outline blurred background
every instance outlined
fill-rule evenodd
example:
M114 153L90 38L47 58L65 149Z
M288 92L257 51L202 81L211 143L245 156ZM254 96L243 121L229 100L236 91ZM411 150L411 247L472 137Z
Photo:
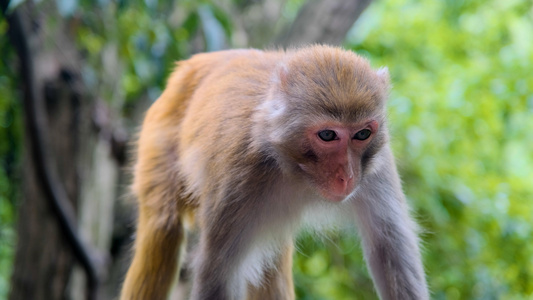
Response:
M533 1L529 0L351 0L227 0L217 1L107 0L1 1L0 38L0 299L115 299L129 259L136 210L127 194L130 145L146 108L159 96L174 62L200 52L242 47L273 48L314 43L338 44L368 58L374 67L389 66L393 87L388 107L394 150L412 212L423 229L424 261L433 299L533 299L533 69ZM303 233L295 257L294 275L298 299L377 299L356 238L341 232L317 239ZM87 286L97 294L87 293Z

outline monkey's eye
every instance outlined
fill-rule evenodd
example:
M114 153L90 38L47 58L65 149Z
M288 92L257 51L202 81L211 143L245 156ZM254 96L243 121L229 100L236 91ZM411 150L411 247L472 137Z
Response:
M363 129L356 133L353 138L357 140L365 140L369 138L371 134L371 131L368 129Z
M318 133L319 138L326 142L334 140L337 136L335 132L336 131L330 130L323 130L319 132Z

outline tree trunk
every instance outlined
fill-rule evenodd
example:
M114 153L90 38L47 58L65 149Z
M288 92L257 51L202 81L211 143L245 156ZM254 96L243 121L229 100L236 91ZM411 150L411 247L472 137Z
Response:
M65 292L73 265L75 261L71 251L58 228L57 220L46 201L43 201L43 192L36 176L35 166L32 159L32 151L39 151L28 138L29 133L25 132L25 145L23 183L23 200L20 206L17 227L18 238L10 299L64 299ZM72 204L76 204L79 193L79 184L76 167L78 130L80 127L79 116L75 116L75 112L80 111L80 99L65 91L64 87L59 90L50 91L51 95L47 99L47 108L50 132L50 143L53 147L54 153L61 153L61 157L57 161L57 170Z
M67 26L56 14L53 6L37 10L30 1L17 8L8 19L10 26L10 37L19 55L21 63L21 74L24 94L25 126L25 146L23 180L23 197L18 211L17 232L17 241L10 299L98 299L98 286L104 267L105 257L86 242L89 241L105 253L109 248L112 231L112 220L117 178L117 164L112 161L110 144L105 142L97 132L92 121L96 105L85 89L78 70L82 63L74 46L68 35ZM74 267L83 265L84 275L73 277ZM55 19L53 28L46 28L47 18ZM47 47L46 42L53 40L55 47ZM3 10L7 1L1 1Z
M344 40L349 30L364 10L370 4L372 0L313 0L306 3L301 9L291 27L286 34L281 35L276 41L276 43L285 47L298 46L315 43L334 45L340 45Z

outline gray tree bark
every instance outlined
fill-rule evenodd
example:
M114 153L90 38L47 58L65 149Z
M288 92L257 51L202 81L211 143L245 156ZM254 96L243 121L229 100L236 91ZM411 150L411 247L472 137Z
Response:
M111 224L117 177L117 166L112 159L110 145L102 142L102 137L95 129L93 118L95 103L84 87L79 70L82 63L77 51L68 34L67 26L55 13L55 8L36 9L31 2L26 2L9 15L10 37L19 55L24 96L25 124L25 144L23 179L23 197L18 211L17 230L17 243L10 295L10 299L67 299L70 295L82 299L98 299L98 286L103 274L106 252L109 247L112 231ZM72 276L74 268L79 265L84 266L78 281ZM54 28L46 28L47 18L55 18ZM54 41L55 47L45 47L46 41ZM6 1L0 1L2 10L6 9Z
M316 43L334 45L340 45L344 40L349 30L361 14L368 6L372 0L311 0L302 7L289 30L276 39L275 44L287 47L294 47L303 45Z

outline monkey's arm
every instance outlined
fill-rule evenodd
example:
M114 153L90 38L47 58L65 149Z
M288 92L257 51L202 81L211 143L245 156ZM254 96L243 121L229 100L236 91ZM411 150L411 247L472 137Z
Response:
M383 148L382 159L386 160L380 164L380 169L372 173L365 181L365 185L362 189L362 194L356 200L356 210L358 226L362 237L365 257L381 299L387 300L420 299L429 299L429 295L424 274L418 242L416 225L409 216L408 209L390 148Z
M266 201L273 199L264 197L270 186L266 181L254 188L245 179L239 190L234 189L235 184L228 184L224 190L211 195L210 204L200 207L198 217L199 223L204 225L200 235L199 246L195 255L193 266L195 270L191 295L191 299L197 300L220 299L278 299L289 300L294 299L294 293L292 281L292 236L288 231L277 232L273 226L280 223L273 220L271 212L283 208L283 202ZM260 180L260 176L247 176L251 181Z
M247 255L251 245L255 225L253 221L254 217L249 197L235 197L227 194L221 201L217 201L216 196L210 199L210 205L200 207L199 223L204 225L200 235L198 249L193 262L195 271L190 299L199 300L215 299L219 300L232 299L241 299L245 294L245 285L242 276L239 276L239 267L243 257ZM218 202L217 209L213 208L215 202Z

